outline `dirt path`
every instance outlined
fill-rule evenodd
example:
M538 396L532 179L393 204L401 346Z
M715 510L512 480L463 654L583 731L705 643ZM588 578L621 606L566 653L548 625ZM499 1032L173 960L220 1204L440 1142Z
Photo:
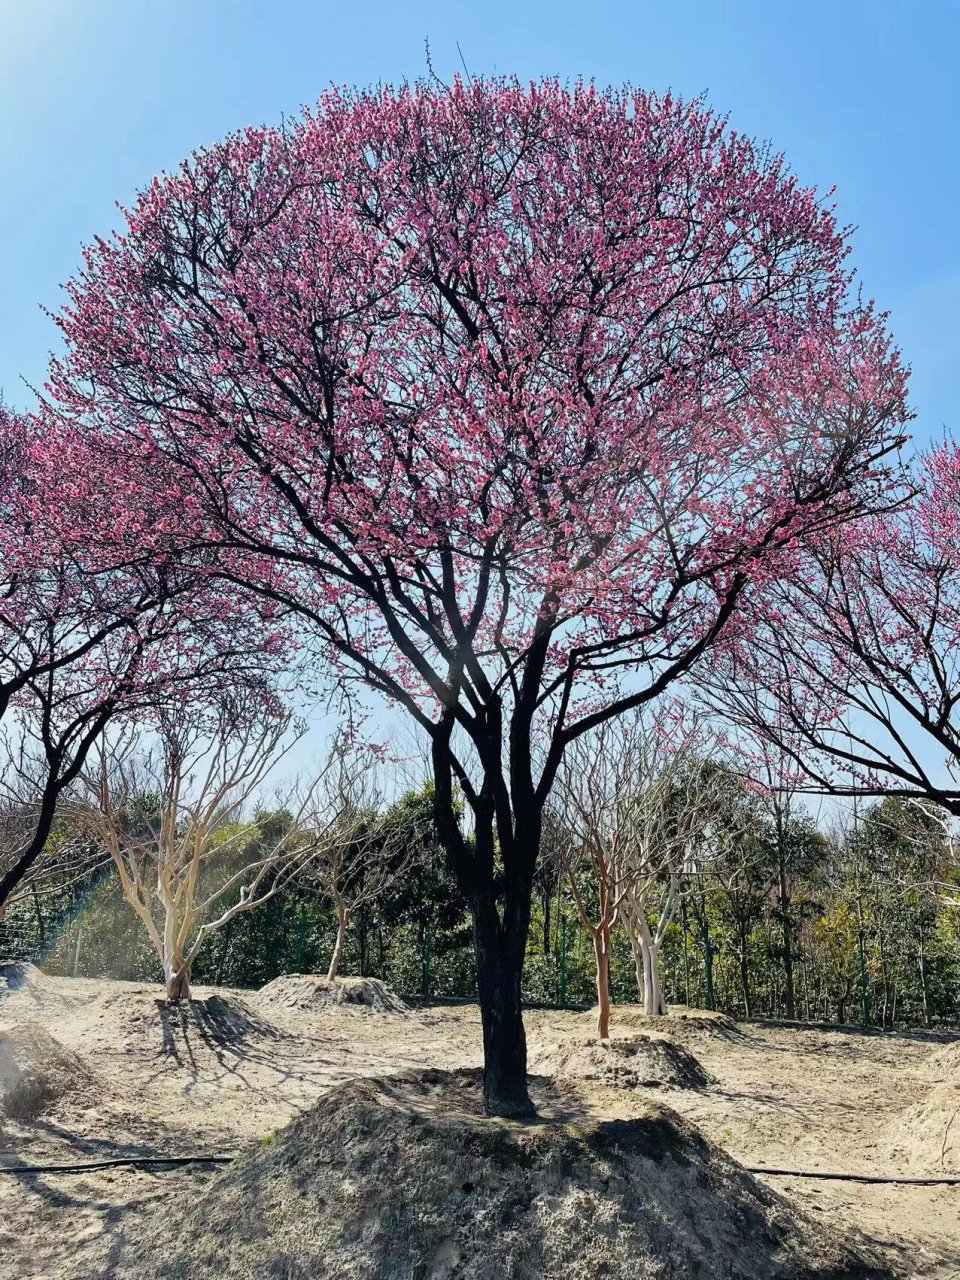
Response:
M189 1014L169 1010L149 985L84 980L38 979L0 1001L0 1027L37 1023L83 1061L95 1084L64 1092L33 1120L6 1121L0 1140L0 1163L44 1163L126 1155L231 1152L265 1140L338 1081L409 1066L462 1067L480 1064L479 1012L472 1006L439 1007L395 1016L344 1008L319 1012L267 1006L252 993L199 988ZM894 1174L889 1145L898 1120L941 1077L928 1063L943 1042L922 1035L893 1037L753 1024L732 1032L701 1029L670 1018L668 1028L716 1079L705 1091L662 1089L657 1094L745 1164ZM0 1280L75 1280L110 1276L125 1240L148 1215L175 1214L177 1203L213 1175L206 1169L151 1172L124 1169L79 1175L0 1179ZM884 1246L905 1276L960 1280L960 1188L899 1187L775 1178L770 1183L840 1231L855 1226ZM590 1023L587 1015L533 1010L527 1016L531 1052L583 1036ZM596 1114L629 1116L639 1100L628 1090L580 1084L580 1096ZM635 1033L639 1024L621 1011L613 1032ZM936 1173L937 1152L930 1153L931 1173Z

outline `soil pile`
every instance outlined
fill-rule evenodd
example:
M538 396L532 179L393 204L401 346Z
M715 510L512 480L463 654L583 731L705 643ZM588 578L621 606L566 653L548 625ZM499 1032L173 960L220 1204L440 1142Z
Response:
M922 1101L906 1109L890 1124L883 1147L883 1154L893 1166L917 1175L943 1173L949 1175L960 1174L960 1077L956 1082L934 1085Z
M102 1090L94 1074L80 1056L67 1049L36 1023L0 1023L0 1114L14 1121L31 1121L66 1096L83 1097L89 1102L102 1096Z
M347 1083L333 1090L270 1143L236 1161L178 1211L177 1230L158 1220L138 1239L128 1238L113 1275L124 1280L188 1277L192 1280L326 1280L490 1280L538 1280L545 1276L574 1280L663 1280L685 1275L703 1280L854 1280L887 1275L755 1180L675 1113L657 1106L629 1121L577 1123L558 1119L518 1125L482 1117L479 1072L427 1072ZM538 1102L563 1106L564 1095L541 1092Z
M939 1046L922 1063L923 1076L933 1082L922 1099L899 1114L888 1127L881 1148L882 1154L892 1164L915 1175L960 1174L960 1040Z
M142 986L116 994L106 1002L119 1027L118 1044L123 1051L141 1051L152 1046L157 1055L179 1065L201 1066L204 1061L238 1055L250 1044L281 1039L283 1033L267 1021L245 1001L235 994L201 997L196 989L193 999L172 1002L157 996L158 986Z
M594 1038L559 1043L531 1056L531 1069L574 1081L580 1079L594 1081L607 1087L630 1089L640 1087L704 1088L713 1081L693 1054L664 1036L640 1035L601 1042Z
M732 1039L742 1035L735 1021L725 1014L704 1010L680 1008L671 1008L666 1016L648 1017L640 1005L614 1005L611 1010L610 1022L613 1033L641 1031L645 1033L652 1032L686 1042L707 1038ZM596 1027L598 1010L595 1006L587 1016L591 1027Z
M727 1038L739 1036L741 1032L734 1020L726 1014L705 1010L678 1009L667 1014L668 1026L671 1034L677 1027L708 1036Z
M937 1048L924 1062L925 1071L936 1080L946 1083L960 1082L960 1041L953 1041Z
M29 962L0 963L0 1005L7 996L18 992L39 993L46 981L45 976L38 967Z
M365 1012L397 1014L410 1013L409 1006L378 978L339 977L332 980L317 975L294 974L280 976L262 988L257 997L258 1006L266 1011L275 1008L307 1011L349 1008Z

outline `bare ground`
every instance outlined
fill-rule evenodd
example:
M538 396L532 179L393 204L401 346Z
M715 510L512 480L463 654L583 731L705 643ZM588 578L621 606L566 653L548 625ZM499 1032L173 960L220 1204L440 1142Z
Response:
M199 988L189 1009L167 1005L154 986L35 977L0 999L0 1032L38 1027L64 1049L62 1063L76 1063L85 1087L58 1075L60 1083L31 1120L2 1119L0 1164L82 1161L116 1155L252 1152L335 1085L360 1077L384 1077L397 1070L475 1068L480 1062L479 1016L475 1006L448 1006L384 1014L350 1006L306 1008L264 1001L251 993ZM919 1133L916 1117L934 1093L957 1080L957 1055L944 1047L960 1037L862 1035L849 1030L742 1023L735 1029L708 1017L671 1017L657 1032L665 1031L698 1060L711 1079L707 1088L609 1087L593 1077L575 1082L578 1105L595 1121L642 1119L653 1101L665 1103L744 1165L878 1174L934 1175L950 1171L952 1130L945 1149L936 1118ZM155 1172L123 1169L73 1175L0 1176L0 1277L2 1280L81 1280L123 1274L132 1245L150 1223L169 1218L172 1226L213 1177L212 1171L191 1165L188 1169ZM877 1186L855 1183L772 1177L764 1181L837 1237L859 1229L901 1275L960 1280L960 1187ZM526 1015L532 1062L562 1061L590 1033L591 1015L533 1010ZM635 1038L644 1026L632 1010L614 1011L613 1034ZM952 1118L941 1093L932 1096L945 1127Z

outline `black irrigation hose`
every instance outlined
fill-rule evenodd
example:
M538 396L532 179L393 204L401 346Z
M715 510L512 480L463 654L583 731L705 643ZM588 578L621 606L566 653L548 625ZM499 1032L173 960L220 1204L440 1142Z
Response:
M126 1166L179 1166L191 1164L228 1164L236 1157L231 1155L192 1155L190 1156L165 1156L139 1157L135 1156L105 1159L86 1163L37 1165L0 1166L0 1175L11 1175L18 1176L49 1173L79 1173Z
M0 1166L0 1175L22 1176L49 1173L66 1174L87 1172L119 1167L181 1166L191 1164L228 1164L237 1157L231 1155L193 1155L185 1156L120 1157L84 1163L39 1165ZM823 1180L851 1181L872 1184L888 1184L925 1186L946 1185L960 1185L960 1177L896 1177L876 1175L747 1166L741 1166L746 1173Z
M853 1181L874 1184L889 1184L926 1186L943 1185L960 1185L960 1177L903 1177L848 1173L828 1171L817 1171L761 1167L741 1166L746 1172L771 1176L781 1176L825 1180Z

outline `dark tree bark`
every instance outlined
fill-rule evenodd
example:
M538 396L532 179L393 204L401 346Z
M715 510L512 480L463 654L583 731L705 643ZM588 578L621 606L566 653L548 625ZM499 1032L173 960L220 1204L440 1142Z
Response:
M453 790L454 762L448 742L453 723L450 717L446 733L437 733L432 741L435 784L434 803L437 832L459 886L470 906L484 1047L484 1103L487 1114L516 1118L534 1114L526 1079L526 1042L522 1016L522 974L531 916L534 877L540 850L542 804L537 802L531 778L529 737L513 727L511 734L511 793L506 792L500 773L500 732L497 717L488 741L480 745L486 749L486 775L481 790L469 792L474 821L473 842L467 843L457 819Z
M527 1088L527 1050L522 1014L522 974L527 930L517 924L505 930L496 918L496 911L476 903L473 912L474 925L473 932L483 1036L485 1066L483 1086L485 1108L489 1114L520 1118L532 1115L534 1110Z

